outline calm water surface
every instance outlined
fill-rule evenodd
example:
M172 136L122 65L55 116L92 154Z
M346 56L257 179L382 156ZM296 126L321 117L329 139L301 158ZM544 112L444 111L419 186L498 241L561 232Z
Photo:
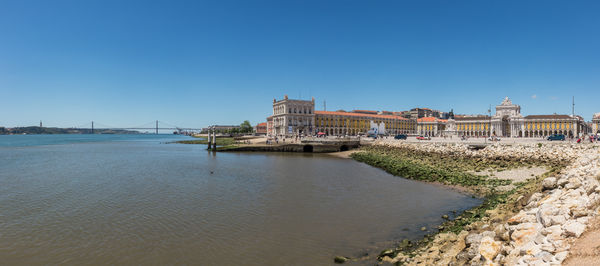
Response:
M4 265L73 264L77 265L122 264L269 265L330 265L335 255L358 256L366 252L373 254L401 239L422 237L421 226L433 226L441 222L440 215L453 210L462 210L478 204L478 200L439 186L394 177L378 169L351 160L316 154L248 153L208 153L202 145L164 144L169 141L186 137L163 135L28 135L24 136L0 136L0 261ZM371 259L358 264L374 264Z

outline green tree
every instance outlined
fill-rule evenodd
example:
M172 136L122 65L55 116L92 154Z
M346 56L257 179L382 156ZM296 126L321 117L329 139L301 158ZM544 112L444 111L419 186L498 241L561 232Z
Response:
M253 132L253 128L249 121L247 120L245 120L240 126L240 132L243 133L251 133Z

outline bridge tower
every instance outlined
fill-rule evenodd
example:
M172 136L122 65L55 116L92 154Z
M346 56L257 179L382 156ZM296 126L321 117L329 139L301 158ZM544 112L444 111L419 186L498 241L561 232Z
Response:
M92 121L91 124L91 134L94 134L94 121Z
M156 120L156 133L154 134L158 134L158 120Z

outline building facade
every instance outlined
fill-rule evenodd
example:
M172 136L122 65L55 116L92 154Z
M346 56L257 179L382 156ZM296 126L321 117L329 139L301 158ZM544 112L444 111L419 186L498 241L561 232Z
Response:
M274 117L271 116L267 117L267 136L272 136L274 135L273 126L273 118Z
M440 119L435 117L425 117L417 119L417 128L416 133L423 136L442 136L446 128L447 120Z
M322 132L328 135L352 135L367 134L371 128L373 123L377 125L377 128L385 128L385 132L378 131L381 134L411 134L415 132L416 126L416 121L395 115L385 115L362 112L322 111L315 111L316 128L318 132Z
M563 134L570 137L580 136L591 132L600 133L600 113L595 115L591 125L587 124L581 116L575 116L554 114L550 115L533 115L523 116L519 105L513 104L507 96L500 104L496 106L494 115L455 116L453 111L447 113L436 111L426 108L415 108L410 111L403 112L360 110L348 112L342 110L336 111L314 111L315 100L297 100L289 99L286 95L282 101L273 100L273 115L267 118L266 133L270 136L312 136L320 132L336 136L347 135L352 136L366 134L375 127L379 134L415 134L431 136L449 136L490 137L488 136L539 138L555 134ZM444 120L438 116L449 117ZM407 118L409 116L418 118Z
M491 117L487 116L456 117L448 120L446 130L447 134L463 136L487 136L510 137L532 137L536 138L545 137L554 134L562 134L572 137L589 133L588 127L582 118L578 116L560 115L556 114L548 115L536 115L522 116L520 106L512 103L507 96L500 105L496 106L496 111L495 115Z
M600 113L595 113L593 116L592 123L591 121L590 129L592 134L599 134L600 132Z
M433 115L433 110L432 110L428 108L414 108L410 110L410 118L415 120L420 118L427 117L432 117Z
M314 129L315 122L314 99L310 100L295 100L289 99L287 95L285 95L283 100L278 101L274 98L273 103L273 113L272 117L273 121L273 136L292 136L311 135L315 134Z
M490 136L490 116L456 116L453 120L451 117L448 121L445 133L449 135L468 136Z
M260 123L255 126L255 134L260 135L266 135L267 133L267 123L265 122L261 123Z

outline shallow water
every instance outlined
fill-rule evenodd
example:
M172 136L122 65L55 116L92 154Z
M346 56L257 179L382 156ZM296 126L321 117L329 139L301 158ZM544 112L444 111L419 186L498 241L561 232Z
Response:
M109 264L288 265L330 265L335 255L358 256L366 252L373 254L404 238L420 238L425 234L418 229L422 226L430 227L441 223L441 215L452 210L462 210L477 205L481 201L443 187L394 177L381 170L351 160L316 154L268 153L210 153L201 145L164 144L169 141L185 137L165 135L88 135L28 136L0 136L0 259L3 265L57 264L62 263L82 265Z

